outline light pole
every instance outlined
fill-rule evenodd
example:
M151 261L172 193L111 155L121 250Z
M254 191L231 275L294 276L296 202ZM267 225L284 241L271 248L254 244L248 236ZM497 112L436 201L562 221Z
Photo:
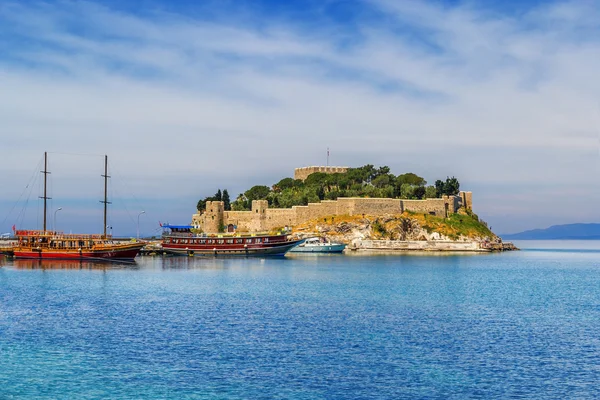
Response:
M62 210L62 207L60 207L56 209L54 213L53 222L53 230L56 230L56 213L61 210Z
M145 214L145 211L141 211L138 215L137 220L137 238L139 241L139 219L142 214Z

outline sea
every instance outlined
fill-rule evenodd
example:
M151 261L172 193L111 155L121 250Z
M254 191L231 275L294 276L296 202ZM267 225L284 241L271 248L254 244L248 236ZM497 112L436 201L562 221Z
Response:
M133 263L47 262L0 259L0 399L519 399L600 399L600 241L515 242L521 251L490 254L453 254L301 255L270 259L244 258L140 257Z

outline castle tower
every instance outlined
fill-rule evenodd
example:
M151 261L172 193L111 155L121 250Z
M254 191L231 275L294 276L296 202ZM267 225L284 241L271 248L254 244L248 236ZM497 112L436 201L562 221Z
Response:
M206 201L206 209L204 213L204 220L203 229L205 233L217 233L221 230L223 226L224 210L224 201Z
M470 191L461 191L459 194L463 206L467 209L472 210L472 192Z
M294 179L298 179L303 181L310 175L314 173L319 172L330 174L339 173L344 173L348 171L348 167L341 167L319 166L312 166L308 167L296 168L294 172Z
M252 227L255 232L263 231L266 230L266 211L268 208L268 200L253 200L251 210L253 217Z

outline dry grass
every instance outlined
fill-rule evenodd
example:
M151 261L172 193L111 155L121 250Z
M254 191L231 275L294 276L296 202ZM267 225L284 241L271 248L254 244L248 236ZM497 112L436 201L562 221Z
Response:
M315 233L319 231L316 227L329 228L327 236L343 236L343 233L337 232L335 228L344 223L356 226L369 224L371 228L371 239L380 239L406 240L406 236L417 229L417 224L430 234L436 232L451 239L467 238L474 239L486 237L492 238L496 237L487 227L484 223L480 222L477 216L471 212L467 212L461 209L458 213L451 215L447 218L438 217L433 215L408 212L400 214L380 216L368 215L346 215L314 219L305 223L295 226L293 230L294 233ZM417 240L426 240L426 236L422 235Z

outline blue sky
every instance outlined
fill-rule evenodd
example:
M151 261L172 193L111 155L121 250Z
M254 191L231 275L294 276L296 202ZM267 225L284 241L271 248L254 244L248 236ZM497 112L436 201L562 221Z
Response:
M158 221L188 223L197 200L226 187L233 195L255 184L271 184L293 173L294 167L325 164L327 146L331 149L331 164L348 166L389 165L394 173L415 172L431 182L447 176L458 176L463 189L474 191L474 208L499 234L571 222L600 222L598 177L600 149L600 8L595 1L428 2L381 0L283 2L279 1L132 1L0 2L0 159L0 232L8 231L14 223L34 228L39 222L39 193L27 186L45 150L51 153L53 191L50 211L63 207L57 215L58 229L90 232L101 230L102 154L108 154L113 178L111 222L117 234L135 234L138 212L143 235L155 232ZM24 193L31 193L27 211L19 215L23 203L15 204Z

